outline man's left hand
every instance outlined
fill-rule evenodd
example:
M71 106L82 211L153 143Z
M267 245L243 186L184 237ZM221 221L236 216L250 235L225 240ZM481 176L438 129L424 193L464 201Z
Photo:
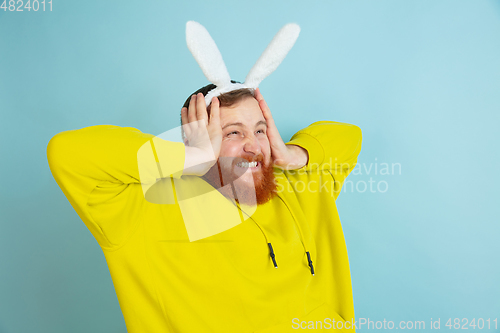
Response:
M308 154L305 149L296 145L286 145L282 139L275 124L269 108L258 88L255 91L255 97L259 104L260 108L267 123L267 135L270 143L272 160L275 167L285 170L291 170L298 169L306 165L308 161Z

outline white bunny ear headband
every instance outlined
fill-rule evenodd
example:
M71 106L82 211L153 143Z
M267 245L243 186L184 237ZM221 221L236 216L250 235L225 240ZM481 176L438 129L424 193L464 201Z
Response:
M272 40L249 72L244 83L232 83L228 72L219 50L206 29L200 23L193 21L188 21L186 25L186 34L187 46L208 80L217 87L212 90L205 96L206 106L210 105L212 98L231 91L244 88L256 89L262 80L272 73L279 65L293 46L300 32L300 28L297 24L291 23L282 27Z

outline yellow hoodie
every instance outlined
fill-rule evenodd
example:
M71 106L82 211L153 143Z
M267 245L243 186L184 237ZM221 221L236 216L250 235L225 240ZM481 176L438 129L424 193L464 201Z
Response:
M296 332L301 328L354 328L354 313L349 265L345 242L335 202L345 178L354 167L361 148L361 130L353 125L321 120L295 134L289 143L300 146L308 151L309 163L301 169L286 171L275 169L279 193L271 201L254 209L236 205L198 177L182 175L185 153L183 144L164 140L133 128L102 125L59 133L50 140L47 150L48 159L52 174L67 198L100 245L105 256L129 333L202 332Z

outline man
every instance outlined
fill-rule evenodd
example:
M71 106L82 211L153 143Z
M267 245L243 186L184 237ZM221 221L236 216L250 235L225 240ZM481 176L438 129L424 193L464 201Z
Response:
M205 107L204 93L213 89L212 85L208 85L188 99L181 111L182 124L197 124L198 120L208 121L209 114L211 120L208 126L210 141L207 154L219 155L225 158L215 164L217 158L207 158L208 163L197 164L201 169L196 173L227 196L234 197L234 187L224 187L219 180L226 178L228 183L233 183L237 179L241 179L241 192L237 199L239 202L264 204L275 195L276 185L274 180L273 165L285 169L297 169L307 164L307 151L299 146L293 145L285 145L278 132L268 108L258 89L255 94L249 89L241 89L229 92L217 98L213 98L213 102L210 106L214 112L207 111ZM188 149L187 164L192 160L200 163L199 158L204 155L203 151L195 150L191 157ZM188 137L196 135L187 126L183 126L190 132L184 143L191 142L188 146L197 145ZM219 112L219 106L223 106L225 111L220 119ZM221 152L222 140L226 144ZM252 163L256 165L249 167L246 163ZM256 199L251 195L255 193ZM271 152L273 157L271 161Z
M298 328L353 329L354 312L347 251L335 202L345 178L354 167L361 148L361 130L353 125L327 121L317 122L298 132L286 143L282 140L266 102L258 89L228 93L213 98L207 112L204 96L208 89L189 98L181 112L185 143L167 141L135 129L105 125L58 133L48 144L48 161L54 177L70 202L98 242L106 258L129 333L145 332L295 332Z

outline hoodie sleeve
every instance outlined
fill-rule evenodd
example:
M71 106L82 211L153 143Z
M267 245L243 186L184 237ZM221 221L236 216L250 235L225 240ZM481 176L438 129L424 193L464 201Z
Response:
M184 144L166 141L133 128L108 125L99 125L76 130L62 132L54 136L47 145L48 163L54 178L73 207L102 247L112 248L119 245L126 239L144 207L144 194L147 188L151 186L159 179L167 177L180 178L184 166L185 152Z
M340 190L345 179L354 168L361 149L362 137L361 129L354 125L344 123L329 121L320 121L312 124L296 133L287 144L299 146L307 150L309 157L308 163L300 169L290 171L295 174L306 173L329 173L335 183L336 198Z

